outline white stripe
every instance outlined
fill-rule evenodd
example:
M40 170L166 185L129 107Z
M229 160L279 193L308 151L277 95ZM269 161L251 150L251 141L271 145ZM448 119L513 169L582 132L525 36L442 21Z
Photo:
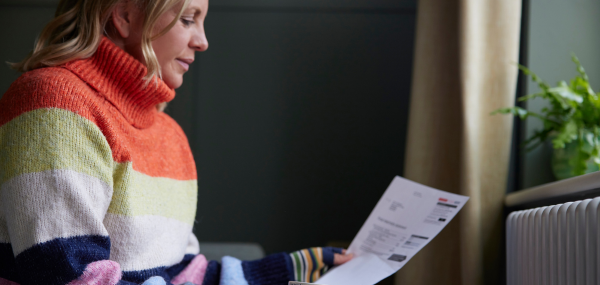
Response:
M0 203L4 215L6 219L13 251L15 255L34 245L55 239L86 235L96 235L107 236L108 234L102 222L107 211L112 195L112 188L100 179L70 170L50 170L41 172L24 174L13 178L4 183L0 189Z
M162 266L170 266L179 263L185 255L189 240L192 230L192 226L184 222L172 218L168 218L160 216L133 216L135 217L107 213L104 222L109 233L111 241L111 246L110 259L120 264L123 271L136 271L154 268Z
M323 260L323 254L322 249L323 248L319 247L315 249L317 249L317 259L322 262L324 263Z
M300 256L300 268L302 268L302 270L300 270L300 274L302 274L298 280L299 281L306 281L306 265L309 265L306 263L306 259L304 257L304 253L301 252L303 251L298 251L298 255Z
M195 235L192 232L189 237L188 245L187 246L185 252L185 254L192 254L196 255L200 253L200 247L199 242Z
M310 256L304 254L304 249L302 252L302 257L304 257L304 261L306 262L306 266L304 274L304 281L308 282L310 279L310 271L308 271L308 261L310 258ZM309 254L311 253L306 253Z
M295 258L293 253L291 253L290 256L291 259L293 264L293 268L294 280L291 281L298 280L297 271Z

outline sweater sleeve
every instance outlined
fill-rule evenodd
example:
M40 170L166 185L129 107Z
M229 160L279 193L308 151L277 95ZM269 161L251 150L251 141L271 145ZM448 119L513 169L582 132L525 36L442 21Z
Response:
M200 285L284 285L291 281L315 282L329 267L333 266L334 253L341 253L342 249L329 247L315 247L294 252L290 254L282 253L273 254L261 259L252 261L244 261L228 256L223 257L220 263L216 261L207 261L203 255L197 255L182 272L172 280L173 284L183 284L187 282Z
M172 283L178 285L187 282L198 285L256 285L260 284L264 285L279 284L277 285L287 284L293 277L291 270L291 260L288 254L282 253L277 253L258 260L250 261L242 261L236 258L228 256L223 257L220 263L214 260L206 261L205 257L201 254L195 257L189 265L178 275L171 280Z
M12 250L14 261L9 275L0 277L21 284L115 284L122 278L119 264L108 260L110 255L110 240L103 221L111 200L113 163L111 150L105 138L96 125L75 113L60 109L39 109L22 114L0 127L0 224L0 233L0 242Z

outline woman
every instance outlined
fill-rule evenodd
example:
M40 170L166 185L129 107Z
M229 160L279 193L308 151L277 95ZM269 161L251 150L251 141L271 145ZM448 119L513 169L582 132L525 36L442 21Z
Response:
M186 137L180 127L161 110L172 99L197 51L205 51L208 47L203 25L208 8L208 0L61 0L55 17L44 29L31 55L13 67L25 73L12 85L0 101L0 215L0 284L184 284L286 284L288 280L315 281L327 266L342 264L352 257L332 248L313 248L288 254L278 253L257 261L241 261L227 256L220 263L206 260L199 252L198 241L192 233L197 201L196 169Z

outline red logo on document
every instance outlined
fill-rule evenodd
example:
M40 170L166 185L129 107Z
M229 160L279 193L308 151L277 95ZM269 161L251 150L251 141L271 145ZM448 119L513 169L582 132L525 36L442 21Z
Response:
M443 198L439 198L439 201L444 202L448 202L448 199Z

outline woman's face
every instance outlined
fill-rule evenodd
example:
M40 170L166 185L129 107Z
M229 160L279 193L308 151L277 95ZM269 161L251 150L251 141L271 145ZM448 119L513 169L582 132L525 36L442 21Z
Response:
M159 62L163 80L170 88L177 88L181 86L183 82L183 74L188 71L189 67L194 60L196 51L205 51L208 47L208 42L204 30L204 20L206 16L208 8L208 0L191 0L189 5L184 11L180 18L176 23L169 31L152 42L152 46ZM158 20L154 29L157 33L163 30L177 15L181 8L182 4L176 6L170 11L162 15Z

